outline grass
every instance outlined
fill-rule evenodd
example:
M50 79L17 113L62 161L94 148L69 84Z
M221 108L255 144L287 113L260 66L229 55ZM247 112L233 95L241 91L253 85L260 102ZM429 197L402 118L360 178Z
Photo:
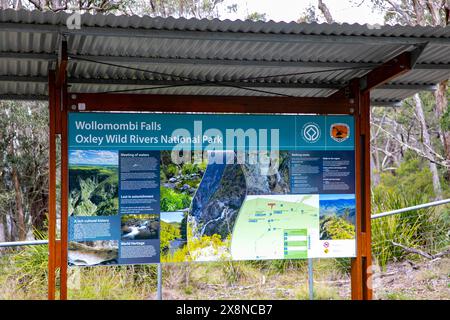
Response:
M386 295L386 299L389 300L413 300L413 297L405 293L400 292L396 292L394 293L389 293Z
M407 254L404 250L393 244L393 242L398 243L411 248L423 248L431 253L437 252L449 245L448 234L447 234L450 227L450 219L446 208L430 208L412 211L376 219L372 221L372 243L373 253L378 264L383 268L390 262L400 261L406 258ZM405 194L393 192L375 192L373 199L373 212L384 212L428 202L421 194Z
M335 288L328 286L327 286L320 284L315 284L313 294L314 300L339 300L343 299L340 297L339 293ZM307 284L306 284L295 291L295 298L301 300L308 300L309 298L309 289Z
M117 299L124 300L149 299L155 291L156 282L153 268L138 268L135 266L122 266L120 267L95 267L79 269L70 269L71 286L69 288L69 299L79 300L80 299L106 299L113 300Z
M164 294L168 294L169 298L216 299L291 299L302 296L302 292L299 288L299 283L306 282L305 261L263 261L238 261L230 262L187 263L163 264L163 278ZM154 299L156 287L156 269L154 265L148 266L106 266L75 268L69 268L68 289L70 299L78 300L83 299L122 299L126 300L139 299ZM46 299L47 293L47 266L46 262L47 246L34 246L15 252L11 252L6 263L6 256L2 257L0 280L0 299ZM318 288L317 298L327 299L338 298L333 291L322 286ZM324 268L319 262L318 268ZM331 266L330 262L326 261L327 266Z
M212 299L216 300L229 299L309 299L309 294L306 268L300 264L285 264L286 268L279 268L276 273L270 266L270 261L260 262L240 261L238 262L178 263L163 264L163 291L164 299ZM156 269L154 265L146 266L115 266L69 268L69 299L77 300L84 299L118 299L131 300L154 299L156 292ZM448 268L450 259L443 259L439 262L424 263L419 270L398 270L394 278L386 278L386 282L377 291L377 297L383 299L418 299L430 297L439 299L449 297L444 292L448 287ZM31 268L29 263L23 265L19 264L26 256L31 257L30 252L11 252L8 256L2 255L0 266L0 299L46 299L47 291L46 264L37 264ZM341 271L336 259L314 259L314 299L350 299L349 275ZM391 279L395 279L395 283L389 284Z

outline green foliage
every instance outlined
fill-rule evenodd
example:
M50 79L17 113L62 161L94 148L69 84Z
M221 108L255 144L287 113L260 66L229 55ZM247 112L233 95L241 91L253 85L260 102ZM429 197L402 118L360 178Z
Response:
M207 19L217 18L219 13L218 7L225 1L223 0L192 0L188 1L170 0L152 0L150 6L135 5L131 6L134 12L138 11L141 14L145 14L153 16L159 16L166 17L171 16L175 17L198 18L209 18Z
M350 239L355 239L355 226L347 221L343 218L335 216L328 216L322 220L321 225L321 239L339 240Z
M97 208L97 215L102 216L110 215L113 213L117 213L119 208L118 198L111 198L113 199L108 199L102 202Z
M113 166L87 166L71 165L69 168L69 213L78 216L106 216L118 214L118 168Z
M230 236L222 242L221 236L217 234L212 234L214 235L208 236L204 235L198 238L189 237L188 246L189 250L191 254L196 255L204 248L211 247L215 253L215 254L219 253L219 249L224 248L228 248L229 246Z
M199 168L197 164L190 163L188 162L189 163L184 163L181 170L183 175L190 174L195 174L199 172Z
M372 245L374 255L379 265L383 267L390 262L404 259L407 254L404 250L392 243L394 242L412 248L417 248L432 253L440 250L449 244L447 233L450 226L449 210L444 207L433 207L424 209L407 212L377 219L372 221ZM380 184L373 188L372 201L372 209L374 214L422 204L431 201L435 198L430 170L427 162L408 151L404 156L404 160L394 172L386 172L382 174Z
M450 131L450 108L447 108L447 109L442 116L440 120L440 123L442 130L446 131Z
M381 173L381 183L375 187L374 193L383 194L390 194L395 193L407 196L411 193L425 195L427 200L434 197L431 173L427 164L422 160L414 156L410 151L405 154L405 159L394 172Z
M19 229L27 231L34 229L45 231L44 224L47 210L48 182L48 177L46 173L48 169L48 109L46 103L34 102L0 101L0 165L1 169L0 192L0 220L4 224L7 216L11 217L11 226L3 231L7 240L16 240L15 237L20 234ZM28 217L23 217L24 225L17 225L21 222L18 218L17 206L15 202L16 192L13 181L13 174L17 177L19 183L20 197L23 205L22 210ZM33 220L33 225L26 223Z
M177 165L171 163L167 165L162 167L164 173L167 178L170 178L176 176L178 173L178 169Z
M263 265L265 269L266 269L272 274L281 274L285 273L289 271L293 271L297 270L301 272L307 272L307 260L276 259L278 260L260 261L249 261L249 263L253 265L257 264Z
M188 212L185 212L181 221L180 230L181 234L181 238L183 239L187 239L187 224Z
M198 188L198 186L201 180L199 179L186 179L177 184L177 187L181 187L185 185L187 185L193 188Z
M221 270L228 285L230 285L240 281L245 281L245 280L254 278L255 274L255 269L250 266L246 261L228 261L220 263Z
M12 255L11 264L15 266L15 268L12 275L17 283L19 289L35 286L41 286L47 283L48 250L48 245L37 245L35 246L27 246L16 254ZM46 235L38 231L35 231L35 239L42 240L46 239Z
M169 248L170 241L181 237L180 229L170 224L163 221L161 221L160 224L160 244L161 252L162 254L167 252Z
M168 212L180 210L184 209L190 206L191 200L190 196L182 193L178 193L172 189L164 187L160 187L160 204L162 212Z
M252 12L247 15L246 20L255 21L255 22L260 21L264 22L267 21L267 15L266 13Z
M314 292L313 294L314 300L337 300L342 299L339 294L338 290L335 288L331 287L321 284L315 284L314 287ZM301 300L309 300L309 290L308 285L305 281L304 285L297 288L295 294L295 298Z
M130 214L126 215L122 215L121 218L121 223L124 224L129 223L133 224L135 223L139 223L143 221L151 221L158 220L159 218L159 214Z
M399 292L394 292L386 295L386 299L389 300L414 300L414 297L405 293Z
M178 249L172 254L167 253L162 257L162 261L171 262L183 262L196 260L203 252L205 249L210 254L217 255L219 260L227 261L230 258L229 253L229 248L231 239L230 235L222 240L221 236L217 234L214 234L210 236L203 236L196 238L192 236L192 229L189 227L185 229L187 233L186 239L189 239L186 245ZM169 241L181 237L180 232L176 235L172 234L169 229L168 235ZM164 238L164 244L168 249L168 242ZM166 237L166 235L163 236L163 230L161 233L161 237ZM178 233L181 230L178 227ZM183 227L183 220L181 225Z
M163 182L167 181L168 179L164 171L162 170L160 170L160 181Z
M161 261L164 262L179 263L184 262L191 261L189 254L189 251L187 246L183 246L183 247L176 250L175 252L171 253L167 252L167 253L161 255Z
M349 258L337 258L332 260L334 260L334 268L339 272L342 274L349 274L351 270L351 259Z
M125 300L148 299L151 294L155 291L156 277L156 265L135 265L137 266L96 267L74 268L69 270L69 299L74 300L84 299L109 300Z
M374 255L379 265L383 267L389 262L399 260L405 258L406 254L404 250L393 244L393 242L398 243L411 248L421 248L427 251L436 251L443 246L448 245L448 238L447 233L450 226L450 220L448 216L431 207L423 209L411 211L377 219L372 221L372 246ZM381 188L375 188L373 196L373 212L384 212L407 207L421 204L428 201L429 195L417 193L397 193L394 191L385 191Z
M206 169L207 165L207 161L203 161L197 164L197 165L199 169L200 170L204 172Z

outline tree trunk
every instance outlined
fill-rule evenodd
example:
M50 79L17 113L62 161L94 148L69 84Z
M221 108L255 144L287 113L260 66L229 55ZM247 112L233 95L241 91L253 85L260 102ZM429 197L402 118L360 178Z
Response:
M373 153L371 153L371 180L374 187L378 185L380 182L380 171L376 164L380 162L376 160L376 157L374 157L375 152Z
M332 23L334 22L329 10L325 3L321 0L318 0L318 7L321 11L325 18L327 23Z
M21 187L19 179L16 168L15 168L13 164L12 171L12 176L14 187L15 192L16 214L16 218L15 220L18 233L19 241L27 240L26 239L26 234L27 234L26 230L23 203Z
M424 153L430 158L434 157L433 156L428 148L432 148L431 139L428 130L423 109L422 101L419 94L415 94L414 97L415 105L415 109L422 131L424 142L425 147L423 148ZM440 182L439 177L438 171L435 163L429 161L429 167L432 174L433 188L437 199L440 199L442 195L442 190Z
M435 91L436 109L436 113L437 119L441 119L442 116L447 112L448 108L447 92L448 86L448 80L439 83L437 90ZM450 131L445 128L441 123L439 128L440 128L439 132L444 151L445 158L450 164ZM447 172L446 178L450 180L450 168Z
M22 7L22 2L21 0L17 0L15 3L14 8L16 10L21 10L23 6Z
M446 0L445 4L444 5L445 23L445 25L449 25L450 23L450 0Z
M413 0L413 5L414 11L416 15L416 19L418 24L420 25L424 25L424 5L423 0L415 0L414 2Z
M440 11L442 3L435 0L427 0L426 4L431 15L432 20L432 24L433 26L437 26L441 25L442 22L441 19Z
M372 150L371 155L371 178L374 186L377 186L380 182L380 174L381 172L380 159L378 147L378 134L371 127L371 131L370 129L372 139L371 140L371 146ZM373 112L372 114L372 109L370 109L370 118L374 120ZM383 117L380 122L380 125L383 125L384 114Z
M20 241L26 240L26 233L27 235L26 229L24 211L23 200L23 196L20 182L19 177L15 163L11 163L11 177L14 188L15 194L15 210L16 208L15 217L15 226L17 230L17 235ZM10 137L9 150L11 159L15 159L16 155L14 143L14 137ZM10 127L11 132L13 132L17 129L13 126Z
M8 235L6 214L2 214L1 216L0 214L0 242L5 242L9 241L9 239Z
M0 9L8 9L9 5L8 0L0 0Z

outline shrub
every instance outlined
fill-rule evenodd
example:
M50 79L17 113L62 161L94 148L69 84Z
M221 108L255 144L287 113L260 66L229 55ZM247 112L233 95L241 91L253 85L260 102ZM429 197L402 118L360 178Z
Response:
M379 264L383 267L389 262L403 259L406 255L404 250L393 244L393 242L399 243L412 248L420 248L428 250L436 250L448 241L446 233L449 227L449 218L442 214L440 214L433 207L406 212L386 217L379 218L372 221L372 244L374 256ZM374 212L383 212L412 206L424 203L428 201L427 195L419 194L408 194L396 193L392 191L388 192L381 192L376 188L373 197L373 208Z
M172 189L164 187L160 187L160 204L162 212L168 212L180 210L187 208L190 204L191 200L190 196L185 194L176 192Z
M189 163L184 163L181 170L184 175L190 174L194 174L199 172L199 168L198 168L197 164L190 163L188 162Z
M176 176L178 173L178 168L175 164L171 163L167 165L162 167L164 173L167 178L170 178Z

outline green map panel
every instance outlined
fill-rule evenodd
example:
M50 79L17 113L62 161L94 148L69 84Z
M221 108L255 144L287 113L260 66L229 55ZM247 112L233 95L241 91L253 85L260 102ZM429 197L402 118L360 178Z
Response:
M285 195L275 196L271 196L247 196L241 208L232 234L231 251L232 257L237 260L256 259L296 259L307 258L307 242L308 229L312 228L319 229L319 203L317 195ZM288 240L288 246L286 246L285 240ZM285 248L291 248L291 250L285 250Z

